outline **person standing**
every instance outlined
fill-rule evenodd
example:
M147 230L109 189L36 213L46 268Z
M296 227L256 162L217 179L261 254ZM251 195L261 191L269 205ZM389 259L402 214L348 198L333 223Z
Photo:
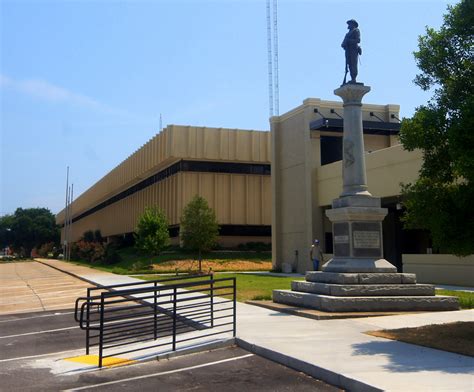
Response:
M312 261L314 271L318 271L320 262L323 260L322 255L322 253L319 246L319 240L317 239L316 238L311 246L310 253L310 257Z

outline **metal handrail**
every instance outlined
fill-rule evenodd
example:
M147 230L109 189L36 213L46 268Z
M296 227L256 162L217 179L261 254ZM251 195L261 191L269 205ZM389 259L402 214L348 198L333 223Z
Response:
M167 283L173 281L189 280L196 277L192 276L105 286L87 289L88 296L76 298L74 316L81 329L86 331L86 354L89 354L91 347L98 346L99 356L99 367L102 367L103 358L107 357L105 351L110 349L125 348L128 344L165 339L164 343L154 344L150 346L135 348L120 352L122 353L169 345L174 352L178 344L199 338L226 333L236 334L236 278L223 278L215 279L212 274L198 276L207 279L199 281ZM196 331L196 336L178 338L181 334ZM91 295L95 290L102 290L101 294ZM227 299L221 296L232 297ZM232 302L232 306L227 305Z
M78 302L82 300L89 300L92 298L96 299L100 299L100 295L97 295L91 298L90 293L93 291L101 290L116 291L117 288L144 285L148 285L152 284L156 285L163 282L194 279L198 278L213 277L213 272L208 274L196 275L179 276L161 279L140 282L126 283L117 284L109 285L98 285L97 287L93 287L87 288L87 296L77 298L75 302L75 308L74 317L76 322L79 322L79 318L77 317L78 307Z

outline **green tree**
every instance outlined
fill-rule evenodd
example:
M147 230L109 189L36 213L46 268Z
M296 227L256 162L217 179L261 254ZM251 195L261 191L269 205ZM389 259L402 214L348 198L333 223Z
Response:
M472 206L474 199L474 26L474 1L464 0L456 5L449 6L440 30L426 27L426 35L420 36L418 50L414 54L420 72L413 82L426 91L434 89L432 99L425 105L418 107L412 119L403 119L400 136L401 142L407 150L421 149L424 159L418 180L414 183L405 185L403 191L404 203L406 207L405 227L426 229L431 232L434 246L442 250L459 255L474 254L474 210Z
M169 238L168 223L165 215L163 211L157 207L147 207L145 211L139 218L136 231L136 242L135 246L139 249L151 255L158 255L169 242Z
M88 230L83 233L82 240L89 243L94 242L100 243L104 242L104 238L102 237L100 229L98 229L94 230L96 231Z
M0 218L0 235L3 246L11 245L16 252L21 253L25 256L29 256L32 249L46 243L51 242L58 244L60 236L59 231L59 227L55 221L55 217L47 208L32 208L26 209L18 208L13 215L8 215Z
M5 215L1 217L0 218L0 248L4 248L13 244L13 235L12 231L14 216L12 215Z
M104 238L102 236L101 231L100 229L96 229L94 232L94 241L100 243L104 242Z
M82 240L86 242L94 242L94 232L92 230L88 230L83 233L83 235Z
M198 252L199 268L201 272L202 256L202 252L210 251L215 244L219 233L219 229L215 213L209 206L206 200L202 197L196 195L188 204L184 209L180 227L180 236L185 247Z

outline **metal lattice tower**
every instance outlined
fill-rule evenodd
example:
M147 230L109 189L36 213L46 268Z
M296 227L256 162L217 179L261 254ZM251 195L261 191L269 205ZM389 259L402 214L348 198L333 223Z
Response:
M279 83L278 60L278 23L277 0L273 0L273 60L273 66L274 88L274 113L277 117L279 114Z
M272 117L274 114L274 108L273 103L274 99L273 94L273 75L272 52L272 46L271 17L271 13L270 0L267 0L266 5L267 29L267 47L268 69L268 81L269 103L269 117Z

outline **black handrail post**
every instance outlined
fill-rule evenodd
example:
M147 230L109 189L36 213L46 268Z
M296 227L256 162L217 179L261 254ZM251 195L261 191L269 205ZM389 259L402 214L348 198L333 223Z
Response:
M177 316L176 312L177 308L177 289L178 288L174 287L173 294L174 294L173 307L173 335L172 340L173 338L172 346L172 350L175 351L176 349L176 338Z
M235 338L236 334L236 279L234 276L233 281L233 335Z
M99 361L98 365L100 369L102 366L103 347L104 321L104 293L101 294L100 316L100 329L99 334L100 332L99 339Z
M87 309L86 314L87 318L86 325L86 355L89 355L90 351L89 346L90 348L90 333L89 329L90 325L90 299L90 288L87 288Z
M211 276L211 291L210 302L211 320L211 328L215 327L214 326L214 274L212 271Z
M154 340L158 339L157 338L157 282L155 282L154 285Z
M86 355L89 355L90 351L89 352L90 340L90 333L89 329L90 323L90 307L89 298L88 298L86 315L87 319L86 324Z

